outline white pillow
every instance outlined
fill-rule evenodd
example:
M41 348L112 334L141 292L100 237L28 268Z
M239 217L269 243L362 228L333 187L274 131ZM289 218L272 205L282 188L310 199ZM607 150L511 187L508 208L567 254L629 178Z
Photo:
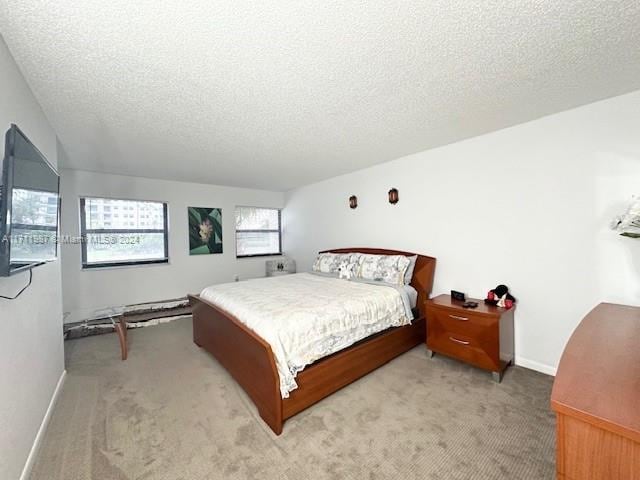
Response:
M404 280L407 269L411 263L409 258L403 255L385 255L363 254L360 263L360 268L358 274L359 277L367 280L379 281L392 284L400 285L404 284Z
M413 255L415 256L406 257L410 260L410 263L406 271L404 279L404 283L408 286L411 282L417 259L417 255Z

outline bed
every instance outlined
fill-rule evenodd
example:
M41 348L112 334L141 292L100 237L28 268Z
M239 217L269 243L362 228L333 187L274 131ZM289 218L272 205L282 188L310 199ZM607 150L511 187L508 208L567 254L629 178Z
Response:
M254 304L248 299L244 303L236 298L234 302L225 301L224 291L234 289L232 285L216 288L213 296L205 289L201 295L189 295L193 313L193 328L194 342L212 354L228 371L253 401L262 419L277 434L281 434L284 421L343 387L365 375L424 341L425 337L424 303L431 293L436 260L431 257L418 255L410 284L417 293L414 319L409 323L399 326L390 326L367 336L353 344L321 358L309 357L299 363L311 363L297 371L294 384L283 370L279 344L264 329L261 336L256 332L261 330L259 303ZM285 276L268 279L255 285L257 289L264 289L263 296L274 292L275 287L289 291L293 280ZM417 254L392 250L363 248L325 250L319 253L353 253L413 256ZM297 282L321 282L301 274ZM361 289L350 282L342 284L352 288L354 298ZM263 316L269 319L272 312L264 311ZM331 289L321 284L329 296ZM321 355L323 350L318 350L317 355ZM328 303L327 311L333 306Z

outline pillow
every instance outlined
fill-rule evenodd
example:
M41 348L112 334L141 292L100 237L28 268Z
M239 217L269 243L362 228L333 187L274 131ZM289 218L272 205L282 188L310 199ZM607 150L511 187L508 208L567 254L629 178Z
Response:
M333 265L336 261L334 254L326 253L322 253L317 256L312 267L313 271L325 273L331 273Z
M317 272L333 274L338 274L340 265L344 263L350 264L355 263L359 265L361 254L355 253L338 254L334 253L320 253L317 257L313 265L312 270Z
M362 256L358 276L363 279L368 280L381 281L392 284L399 285L404 284L404 280L407 269L411 263L409 258L403 255L372 255L367 254Z
M406 257L410 260L410 263L406 271L404 279L404 283L408 286L411 282L417 259L417 255L413 255L415 256Z

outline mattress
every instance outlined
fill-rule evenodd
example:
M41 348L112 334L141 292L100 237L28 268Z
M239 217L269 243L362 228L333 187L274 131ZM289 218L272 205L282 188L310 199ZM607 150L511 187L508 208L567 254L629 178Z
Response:
M207 287L200 294L201 298L225 310L269 343L274 354L280 379L281 396L286 399L297 386L295 379L297 373L315 361L339 351L367 337L391 327L409 324L413 318L409 298L404 287L345 280L309 273L301 273L284 276L256 279Z

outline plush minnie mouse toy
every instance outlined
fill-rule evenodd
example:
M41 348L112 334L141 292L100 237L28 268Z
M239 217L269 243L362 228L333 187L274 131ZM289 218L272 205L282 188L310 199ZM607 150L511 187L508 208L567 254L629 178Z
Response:
M485 303L488 304L509 309L513 306L516 301L515 297L510 294L507 285L498 285L496 288L489 291L485 300Z
M342 262L339 266L338 270L339 274L339 278L342 279L350 280L356 276L355 268L356 264L352 263Z

